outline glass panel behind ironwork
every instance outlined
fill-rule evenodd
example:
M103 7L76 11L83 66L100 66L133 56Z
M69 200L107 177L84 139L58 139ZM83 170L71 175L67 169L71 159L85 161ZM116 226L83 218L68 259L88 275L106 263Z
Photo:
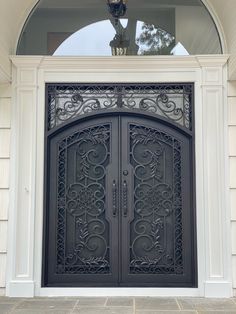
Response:
M52 129L71 119L81 115L105 109L110 110L116 109L137 110L150 113L161 116L190 130L192 129L192 114L193 92L193 84L129 84L103 85L99 84L93 85L74 84L70 85L48 84L48 129Z

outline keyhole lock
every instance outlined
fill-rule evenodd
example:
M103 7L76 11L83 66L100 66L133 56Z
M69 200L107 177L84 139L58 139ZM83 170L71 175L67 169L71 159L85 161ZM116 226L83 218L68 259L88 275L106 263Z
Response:
M126 170L124 170L123 173L124 176L127 176L128 175L128 171Z

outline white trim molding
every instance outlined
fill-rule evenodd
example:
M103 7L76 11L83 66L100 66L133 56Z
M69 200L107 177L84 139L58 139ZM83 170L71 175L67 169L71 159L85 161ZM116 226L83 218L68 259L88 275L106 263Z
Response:
M219 35L223 52L225 54L229 53L228 48L226 37L226 35L221 21L218 15L212 2L214 2L211 0L201 0L202 2L205 6L210 15L214 22Z
M12 56L14 85L13 114L13 133L11 167L11 201L9 221L8 248L7 295L31 297L35 295L39 296L86 295L97 296L108 295L192 296L221 297L231 297L233 293L231 279L230 210L228 202L227 125L226 91L227 85L227 55L218 55L214 56L194 56L176 57L172 56L128 57L105 57L101 58L71 57ZM198 261L198 288L145 288L41 288L43 217L43 182L44 152L45 82L173 82L195 82L195 138L197 225Z

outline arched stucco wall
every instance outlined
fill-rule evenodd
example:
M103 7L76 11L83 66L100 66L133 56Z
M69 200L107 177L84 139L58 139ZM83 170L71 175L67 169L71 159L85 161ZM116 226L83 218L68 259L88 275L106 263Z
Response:
M17 44L21 31L26 20L31 11L38 1L39 0L1 0L0 21L0 67L1 71L0 77L0 81L6 81L10 79L10 62L8 56L15 53ZM210 12L216 24L219 31L223 47L224 53L228 53L232 54L230 62L230 78L236 78L236 25L234 13L236 9L236 4L235 0L227 0L223 2L222 0L202 0Z
M229 79L232 80L236 80L236 22L235 18L236 6L236 1L234 0L228 0L224 1L220 0L209 0L207 1L209 5L217 15L222 27L221 33L224 32L225 41L227 44L227 51L223 51L226 53L230 53L229 66Z

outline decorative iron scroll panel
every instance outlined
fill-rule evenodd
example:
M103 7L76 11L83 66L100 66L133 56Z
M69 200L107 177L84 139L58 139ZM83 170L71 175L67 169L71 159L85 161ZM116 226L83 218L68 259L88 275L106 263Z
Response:
M130 261L130 272L133 274L145 273L176 274L183 274L182 237L182 224L181 167L181 143L171 136L157 130L141 126L129 124L130 140L130 162L134 170L134 219L131 224Z
M106 204L105 185L106 169L110 162L110 135L111 129L109 125L102 125L76 132L61 140L58 144L59 151L58 166L58 188L57 193L58 199L58 203L57 256L57 273L61 274L72 273L93 273L110 273L109 237L109 225L105 217ZM66 224L73 228L66 228Z
M101 84L73 84L69 85L59 84L48 84L47 88L48 92L48 130L52 129L64 123L73 118L78 117L84 114L102 110L126 109L131 111L136 110L143 112L148 112L158 116L161 116L180 125L189 130L192 130L192 122L193 84L183 83L185 84Z
M191 154L192 148L192 137L183 133L168 125L142 117L123 117L121 122L122 136L122 185L123 189L122 210L122 250L123 262L122 282L132 285L154 286L193 287L196 283L196 264L195 257L194 223L193 174L193 162Z
M61 123L59 128L47 130L47 164L45 170L45 199L46 203L44 264L43 271L43 285L48 286L127 286L192 287L196 286L196 255L193 173L193 132L189 129L185 131L169 118L170 123L135 111L133 115L121 108L112 115L104 113L84 119L85 113L78 121L69 119ZM194 118L190 115L188 121Z
M109 119L93 122L93 121L65 128L59 132L48 137L48 161L47 170L48 176L46 185L48 225L45 271L45 281L50 285L63 285L67 283L83 282L85 284L101 281L107 283L117 281L118 273L116 258L117 254L118 240L116 236L118 229L116 218L109 210L112 206L112 201L109 197L112 180L117 180L118 172L116 165L118 164L116 151L115 134L111 129L118 129L116 118Z

